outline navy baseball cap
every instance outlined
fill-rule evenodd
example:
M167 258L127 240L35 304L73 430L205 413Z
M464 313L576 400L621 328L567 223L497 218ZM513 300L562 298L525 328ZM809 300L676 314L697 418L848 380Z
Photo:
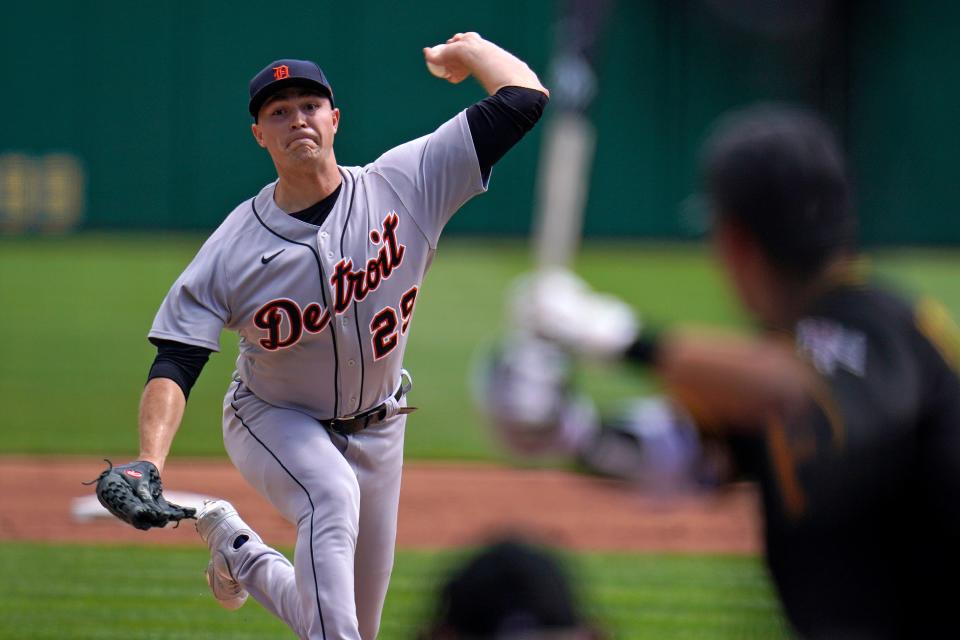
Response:
M248 108L251 115L256 119L260 109L270 96L281 89L292 86L301 86L315 89L329 98L332 108L334 104L332 89L323 72L315 62L303 60L287 59L280 59L269 64L252 78L249 84L250 99Z

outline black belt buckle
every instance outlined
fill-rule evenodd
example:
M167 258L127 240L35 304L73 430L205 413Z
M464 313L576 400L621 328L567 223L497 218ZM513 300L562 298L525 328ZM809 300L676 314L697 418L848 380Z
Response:
M377 422L382 419L385 409L385 402L359 415L346 418L335 418L328 420L320 420L321 424L339 434L346 436L352 435L367 428L371 422ZM394 399L398 401L412 389L412 380L407 370L401 370L401 382L397 390L393 395ZM403 414L411 413L416 407L405 407L400 409L398 413Z
M352 435L364 429L369 425L372 414L365 414L349 418L341 419L334 419L321 422L327 427L337 433L345 436ZM379 406L374 410L380 410Z

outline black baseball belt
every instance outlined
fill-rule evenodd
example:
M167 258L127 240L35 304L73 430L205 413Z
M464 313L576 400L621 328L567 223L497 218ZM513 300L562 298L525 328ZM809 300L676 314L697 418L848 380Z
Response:
M412 388L412 379L406 370L401 370L401 379L399 387L390 399L368 410L349 417L318 420L325 427L342 435L351 435L366 429L369 425L379 423L393 415L408 414L416 410L416 407L399 407L390 415L391 405L396 405Z

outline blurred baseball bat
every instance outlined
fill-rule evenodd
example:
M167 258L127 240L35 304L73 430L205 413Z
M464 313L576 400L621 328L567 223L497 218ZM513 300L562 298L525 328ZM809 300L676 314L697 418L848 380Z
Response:
M603 26L614 4L614 0L563 0L559 5L556 39L550 70L553 116L546 124L540 154L532 237L535 268L570 268L579 249L596 141L596 130L586 113L596 93L597 82L594 67Z
M559 114L548 123L543 141L539 170L533 236L535 265L539 270L554 267L570 267L579 248L583 225L583 218L589 187L589 173L592 166L596 135L595 128L582 113L568 111Z

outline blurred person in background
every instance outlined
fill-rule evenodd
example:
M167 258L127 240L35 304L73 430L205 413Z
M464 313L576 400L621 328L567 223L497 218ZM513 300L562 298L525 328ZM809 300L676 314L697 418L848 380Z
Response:
M576 456L592 470L645 482L697 485L750 477L759 482L765 519L766 560L788 620L800 636L812 638L896 638L936 636L955 626L946 585L960 572L960 333L944 308L932 299L910 301L871 280L857 249L857 222L845 160L830 129L813 114L787 106L759 105L725 116L716 126L702 153L705 188L713 216L712 241L718 261L758 331L749 336L674 327L660 332L643 331L637 316L619 299L593 292L573 274L553 269L532 277L519 286L512 305L517 332L508 348L487 369L483 391L491 416L514 449L527 453L548 449ZM600 419L590 403L570 390L570 357L604 360L621 359L650 368L663 383L667 397L642 401L616 420Z
M456 640L471 639L586 640L603 637L585 623L563 566L548 553L520 539L508 537L492 543L452 571L441 587L433 620L420 636L421 640Z

